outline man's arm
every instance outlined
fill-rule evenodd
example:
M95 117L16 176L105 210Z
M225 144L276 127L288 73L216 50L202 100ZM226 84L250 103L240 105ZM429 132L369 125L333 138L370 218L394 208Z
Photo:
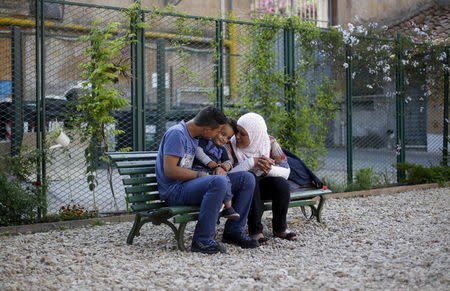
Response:
M205 173L192 170L188 169L178 166L178 163L180 159L180 157L171 155L164 155L164 173L167 177L178 180L182 181L186 181L199 177L199 175L201 176L205 175Z

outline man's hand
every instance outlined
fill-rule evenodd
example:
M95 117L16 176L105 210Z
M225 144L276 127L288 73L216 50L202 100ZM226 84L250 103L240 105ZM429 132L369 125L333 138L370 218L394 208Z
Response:
M207 165L208 168L213 169L217 168L219 166L216 162L212 161L210 161Z
M218 167L214 169L213 174L214 175L221 175L226 176L227 174L227 173L222 167Z

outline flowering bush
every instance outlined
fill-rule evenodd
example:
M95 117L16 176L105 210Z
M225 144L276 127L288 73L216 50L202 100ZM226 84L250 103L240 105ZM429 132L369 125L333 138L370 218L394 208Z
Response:
M92 210L88 211L83 207L79 205L72 205L62 206L59 211L59 216L60 214L61 219L66 220L82 219L93 218L98 216L98 210Z

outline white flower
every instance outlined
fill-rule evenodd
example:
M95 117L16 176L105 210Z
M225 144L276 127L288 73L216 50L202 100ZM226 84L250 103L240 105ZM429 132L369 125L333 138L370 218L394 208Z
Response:
M382 79L387 82L393 81L392 80L390 77L386 76Z
M368 69L370 70L368 70L370 74L375 74L376 72L376 71L370 68Z
M363 34L367 34L367 31L365 27L361 25L356 27L356 32L359 33Z
M353 72L352 75L352 79L354 79L356 75L356 72Z
M389 27L387 25L383 25L385 26L382 26L383 31L384 30L388 30Z
M343 67L347 69L349 67L348 63L344 63L343 66Z
M370 46L368 46L367 49L367 51L372 51L373 48Z
M441 61L445 59L446 58L446 54L447 53L443 52L438 56L437 60Z
M390 65L386 64L384 68L383 67L383 72L386 73L390 70Z
M409 61L408 60L404 60L403 58L402 63L404 65L405 65L409 63Z
M391 55L390 56L391 59L395 58L395 54L393 54Z
M428 25L425 24L422 28L423 32L424 31L430 30L429 29Z
M366 85L367 88L372 89L373 89L373 86L368 84L369 85Z
M349 32L352 33L354 30L354 25L352 23L348 23L348 26L347 24Z
M378 23L374 22L370 22L368 25L369 28L374 28L378 27Z
M420 64L416 61L413 61L412 65L414 66L412 67L416 67Z

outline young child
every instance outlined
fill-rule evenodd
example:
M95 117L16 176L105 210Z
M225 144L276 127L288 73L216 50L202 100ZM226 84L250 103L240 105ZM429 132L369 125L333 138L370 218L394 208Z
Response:
M227 172L231 171L232 165L226 150L223 146L224 144L228 143L231 138L237 131L237 124L235 119L228 118L227 122L219 134L211 140L207 140L200 138L194 161L194 169L205 171L212 174L216 168L220 167ZM231 188L230 186L224 200L224 209L222 212L223 216L230 219L239 219L240 215L233 209L231 200L232 198Z

